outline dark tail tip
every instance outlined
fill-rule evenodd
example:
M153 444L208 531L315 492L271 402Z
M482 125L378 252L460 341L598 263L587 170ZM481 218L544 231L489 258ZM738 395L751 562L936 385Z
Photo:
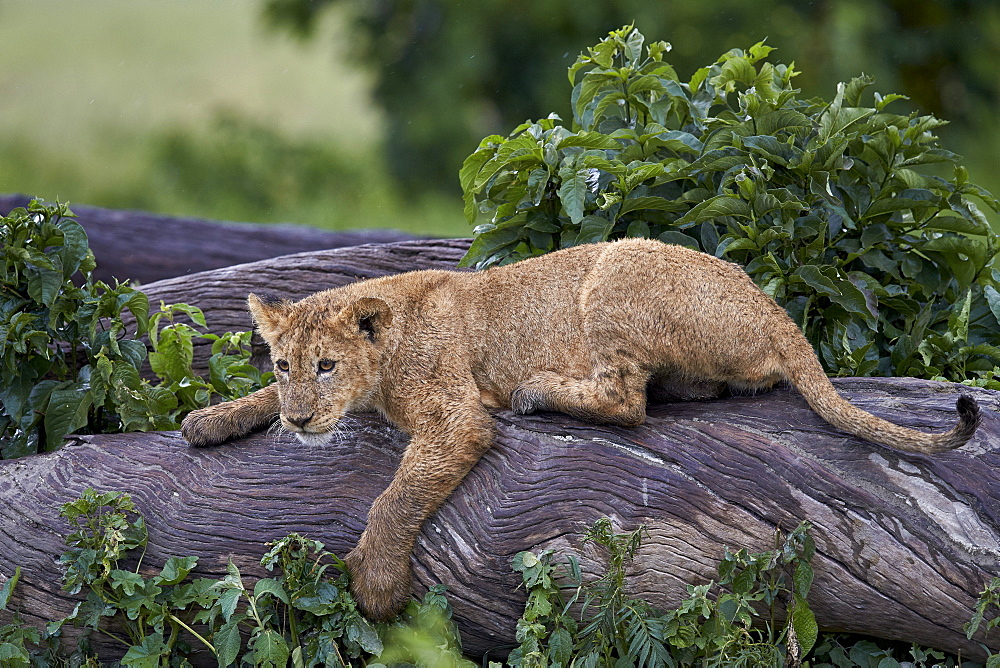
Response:
M977 401L970 394L961 394L957 400L956 407L960 417L959 423L954 430L954 434L956 443L953 447L958 447L968 441L974 434L982 422L982 414Z

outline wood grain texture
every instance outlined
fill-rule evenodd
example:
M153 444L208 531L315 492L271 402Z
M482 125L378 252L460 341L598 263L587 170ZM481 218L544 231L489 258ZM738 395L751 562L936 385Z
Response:
M86 231L98 264L93 278L113 284L113 278L128 279L144 284L163 279L300 252L353 246L361 244L394 242L418 238L413 235L394 230L375 230L331 231L290 224L251 224L159 215L140 211L119 210L73 204L71 208ZM14 208L27 206L32 198L22 195L0 195L0 215L5 215Z
M578 552L580 532L600 516L609 516L621 531L646 523L650 535L634 564L634 592L665 608L683 598L686 585L710 580L724 548L768 549L777 525L789 530L806 518L814 523L816 579L810 599L821 627L918 642L976 657L979 648L961 633L979 591L1000 566L999 393L970 389L985 410L984 424L975 438L962 449L935 456L905 455L844 436L818 418L794 390L780 389L755 396L651 406L646 424L634 429L587 425L555 413L523 417L499 412L496 444L424 528L413 555L416 594L435 582L447 583L468 653L475 655L510 642L525 597L509 562L519 550L548 548ZM329 446L313 449L285 436L258 435L215 448L190 449L176 432L80 437L62 451L0 463L0 578L23 566L22 581L13 603L32 622L68 614L74 603L59 590L57 557L63 550L58 505L76 498L87 487L128 491L148 518L150 544L143 564L158 568L168 556L198 555L197 575L222 577L229 557L250 575L263 573L256 565L266 542L296 530L320 540L341 555L350 549L363 529L368 506L391 478L407 439L375 416L352 416L349 435ZM944 429L953 422L957 386L909 379L842 379L834 382L848 399L877 414L916 429ZM583 563L591 571L603 557L587 547Z

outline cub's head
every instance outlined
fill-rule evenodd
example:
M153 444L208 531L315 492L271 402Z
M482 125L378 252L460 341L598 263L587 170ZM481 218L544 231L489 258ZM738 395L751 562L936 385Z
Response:
M294 303L249 294L249 309L260 334L269 343L280 399L280 418L282 425L306 444L317 445L328 442L335 428L346 412L365 405L380 382L379 362L383 335L393 319L388 305L381 299L366 297L339 303L320 295Z

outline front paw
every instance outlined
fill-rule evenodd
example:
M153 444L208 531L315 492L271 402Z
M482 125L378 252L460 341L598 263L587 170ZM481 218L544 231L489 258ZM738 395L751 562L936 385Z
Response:
M367 619L374 622L389 621L397 615L411 598L409 555L403 563L397 563L383 556L376 556L359 548L355 548L346 556L345 561L351 576L351 591L360 610Z
M232 437L232 431L226 420L218 418L216 406L191 411L183 420L181 426L182 436L193 446L200 447L213 445L221 443Z

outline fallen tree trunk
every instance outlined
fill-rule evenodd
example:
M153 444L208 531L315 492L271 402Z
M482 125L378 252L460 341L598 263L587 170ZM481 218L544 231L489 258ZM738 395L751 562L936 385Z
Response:
M413 235L394 230L368 230L334 231L289 224L258 224L216 221L159 215L141 211L119 210L72 204L71 208L87 234L98 265L93 273L94 279L112 283L114 278L129 279L144 284L163 279L306 251L347 247L361 244L394 242L418 238ZM22 195L0 195L0 215L6 215L14 208L27 206L32 198Z
M578 550L581 530L603 515L622 531L646 524L650 534L633 567L635 593L664 608L685 597L685 585L710 580L724 547L768 550L776 526L791 529L804 519L812 522L818 549L811 603L822 628L917 642L973 656L982 652L961 633L978 594L999 563L1000 420L990 409L976 438L962 449L932 457L902 454L849 438L820 420L793 390L697 403L652 406L647 424L634 429L586 425L555 413L520 418L501 411L496 444L424 528L413 557L417 592L438 581L447 585L468 653L476 654L511 642L524 597L509 561L523 549ZM245 572L258 575L263 543L296 531L325 542L335 553L346 554L362 531L367 508L392 477L406 438L373 416L359 416L349 436L327 447L309 448L290 438L259 435L216 448L192 449L175 432L81 437L59 452L0 463L0 573L9 577L18 564L24 569L14 604L31 623L65 616L74 604L58 587L64 525L57 508L89 487L130 492L148 520L150 542L143 563L156 568L169 556L199 555L196 575L222 577L229 557ZM878 414L917 429L944 429L954 420L955 386L911 379L846 379L836 383L848 399ZM987 410L996 405L997 393L971 390Z

